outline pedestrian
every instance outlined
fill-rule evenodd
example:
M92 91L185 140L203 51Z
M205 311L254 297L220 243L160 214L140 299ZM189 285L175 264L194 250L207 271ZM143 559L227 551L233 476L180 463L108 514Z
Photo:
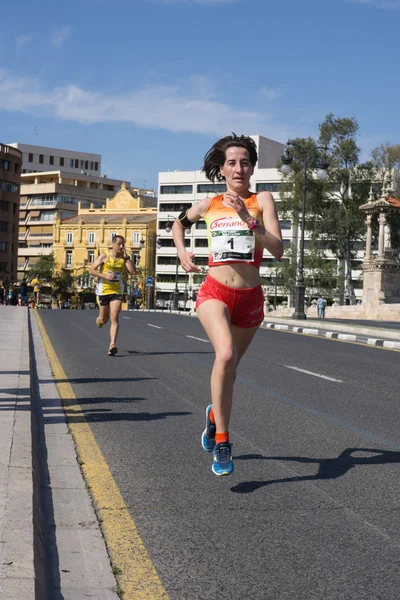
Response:
M321 318L325 318L325 313L326 303L327 305L325 298L321 296L320 295L317 301L317 304L318 318L323 319Z
M22 306L26 306L27 305L28 287L27 283L25 279L23 279L20 286L20 292L19 292L21 300L21 304Z
M5 290L3 281L0 281L0 305L2 305L4 304L5 296Z
M119 314L121 310L127 272L133 275L135 274L135 267L129 256L126 254L124 237L120 235L115 235L112 239L112 246L110 251L108 250L100 255L91 265L89 269L89 274L98 278L96 289L97 298L99 307L99 315L96 320L96 324L100 329L111 317L110 336L110 344L107 355L112 356L116 355L118 351L116 343L119 327Z
M217 141L204 157L203 170L210 181L225 181L227 189L225 193L212 198L205 198L180 214L173 224L173 235L181 265L186 272L201 272L194 262L194 254L186 250L184 242L185 229L203 218L207 224L209 248L209 271L198 292L196 304L197 314L214 348L215 357L211 378L211 403L206 410L206 427L201 437L202 449L213 453L212 471L217 475L228 475L233 472L232 447L229 436L229 427L232 405L233 388L237 367L263 320L264 314L264 299L259 272L264 248L279 260L283 253L283 243L275 203L270 192L252 193L249 188L250 179L258 159L256 144L250 137L232 134Z
M38 274L37 273L33 279L32 278L31 285L33 288L34 297L35 301L35 305L38 309L39 306L40 300L40 294L42 285L42 281L40 279Z

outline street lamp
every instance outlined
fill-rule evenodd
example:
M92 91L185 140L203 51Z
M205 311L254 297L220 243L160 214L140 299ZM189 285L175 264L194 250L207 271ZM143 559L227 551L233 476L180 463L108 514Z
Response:
M172 302L174 310L179 310L179 295L178 280L179 258L177 253L176 257L175 274L175 287L172 296ZM167 233L171 233L173 223L170 219L175 219L168 214L168 220L166 224L165 230ZM190 231L189 227L186 231Z
M148 238L149 243L147 249L146 272L146 280L148 275L150 272L150 263L152 262L151 251L154 246L154 255L155 253L155 246L159 249L162 245L160 240L158 236L154 236L151 240L149 236ZM151 297L150 290L151 284L147 284L147 280L146 282L147 291L146 300L146 307L148 311L150 308L150 295ZM146 247L146 240L142 237L139 243L141 251Z
M324 158L317 157L321 151L326 155L328 148L325 146L316 146L308 148L298 142L288 140L285 150L285 154L281 158L282 164L281 171L284 175L288 175L291 171L291 164L294 158L290 153L290 148L295 148L301 157L303 170L302 208L301 225L300 253L295 286L295 296L294 298L295 310L292 316L293 319L305 320L306 316L304 308L305 289L304 278L304 244L305 222L306 199L307 189L307 175L308 169L312 166L317 168L316 176L320 179L326 179L329 162Z

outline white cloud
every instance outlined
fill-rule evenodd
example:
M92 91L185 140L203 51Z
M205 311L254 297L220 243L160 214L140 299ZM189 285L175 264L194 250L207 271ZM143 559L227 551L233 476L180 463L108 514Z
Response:
M18 35L15 42L16 46L16 50L19 51L21 50L32 41L32 36L28 35Z
M44 115L62 120L93 123L124 122L139 126L176 132L188 132L202 134L223 134L230 131L256 133L262 133L274 139L284 139L288 134L288 129L273 124L270 116L253 111L240 109L214 99L211 91L213 87L205 77L197 77L183 81L181 85L167 86L158 85L146 86L124 94L110 95L103 92L87 90L73 84L45 89L33 78L15 76L4 70L0 70L0 110L23 112L35 115Z
M54 47L58 47L62 45L71 34L73 29L69 26L65 26L63 27L52 31L51 38L51 42Z
M273 100L278 98L282 96L282 90L277 88L276 89L272 88L261 87L260 93L268 100Z
M347 2L352 3L362 4L374 7L379 9L390 10L400 10L400 0L346 0Z

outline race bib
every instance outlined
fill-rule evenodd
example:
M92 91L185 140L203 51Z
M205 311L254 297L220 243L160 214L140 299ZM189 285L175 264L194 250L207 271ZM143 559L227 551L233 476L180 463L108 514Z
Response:
M211 237L211 251L214 262L232 261L230 260L250 262L254 260L255 242L255 237L253 232L246 228L241 229L218 229L210 231Z
M108 273L112 273L114 274L114 278L111 281L111 283L116 283L121 281L121 273L118 272L108 271Z

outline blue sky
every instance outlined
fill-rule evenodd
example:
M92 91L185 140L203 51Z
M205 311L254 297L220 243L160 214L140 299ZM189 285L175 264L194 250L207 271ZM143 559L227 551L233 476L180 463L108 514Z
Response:
M400 85L398 74L398 35L400 19L400 0L112 0L72 0L62 3L46 0L9 2L0 22L0 142L18 142L102 153L103 171L110 177L129 180L139 186L156 187L158 172L176 169L184 170L201 168L203 156L216 139L231 132L263 135L282 142L293 136L316 136L320 123L329 111L338 116L355 116L360 126L359 144L366 159L372 148L385 142L400 143L398 112Z

